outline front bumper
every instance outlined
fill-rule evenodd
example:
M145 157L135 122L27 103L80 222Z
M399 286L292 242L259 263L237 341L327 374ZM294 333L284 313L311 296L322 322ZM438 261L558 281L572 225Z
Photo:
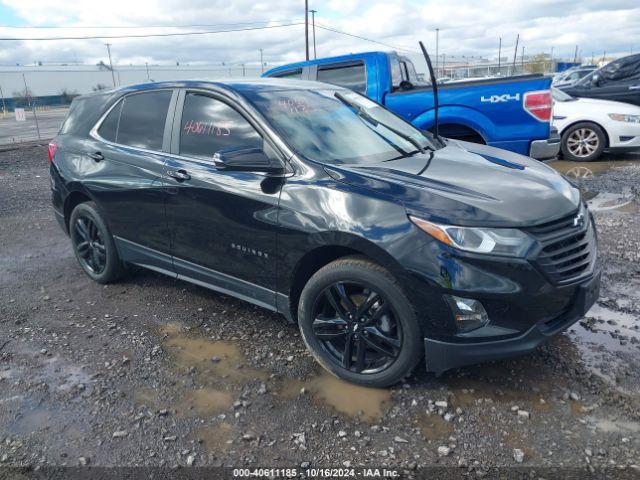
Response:
M557 156L560 150L561 138L556 127L551 127L550 135L548 139L542 140L535 140L531 142L529 153L530 157L540 160L552 158Z
M600 286L600 274L598 270L588 279L579 284L574 295L571 305L567 311L555 318L535 324L521 335L515 337L499 340L493 340L469 343L446 342L427 338L424 339L426 367L429 372L441 373L450 369L491 360L503 359L528 353L557 334L567 329L582 317L588 311L598 298Z

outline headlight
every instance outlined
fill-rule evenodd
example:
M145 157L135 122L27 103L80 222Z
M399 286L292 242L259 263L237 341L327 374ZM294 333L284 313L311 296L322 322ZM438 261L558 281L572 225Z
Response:
M413 216L409 216L410 220L421 229L444 244L463 250L476 253L487 253L506 256L523 257L535 242L533 238L520 230L508 228L485 228L450 226L433 223Z
M640 123L640 115L622 114L610 113L612 114L608 114L611 119L614 120L623 122L636 123Z

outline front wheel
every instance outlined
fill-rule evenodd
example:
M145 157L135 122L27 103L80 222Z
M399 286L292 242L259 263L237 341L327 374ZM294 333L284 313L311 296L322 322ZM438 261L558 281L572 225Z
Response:
M380 266L361 257L348 257L330 263L314 274L304 288L300 300L298 311L299 325L304 341L318 362L333 374L347 381L371 387L386 387L399 381L410 373L422 357L422 336L413 309L398 283L390 273Z
M561 149L564 158L568 160L585 162L595 160L600 157L606 145L606 137L604 131L598 125L588 122L582 122L572 126L562 134Z

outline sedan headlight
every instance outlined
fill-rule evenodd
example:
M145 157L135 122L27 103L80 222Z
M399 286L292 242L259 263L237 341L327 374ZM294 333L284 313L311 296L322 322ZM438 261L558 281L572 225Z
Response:
M451 226L433 223L413 216L409 216L410 220L421 229L444 244L469 252L518 257L524 257L535 242L533 238L520 230L509 228L486 228Z
M624 114L622 114L610 113L609 116L612 120L631 123L640 123L640 115Z

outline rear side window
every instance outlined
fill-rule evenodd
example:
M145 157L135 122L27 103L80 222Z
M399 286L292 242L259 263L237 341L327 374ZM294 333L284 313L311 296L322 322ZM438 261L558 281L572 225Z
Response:
M103 121L98 131L98 135L106 140L113 142L117 142L117 130L121 112L123 101L119 101L117 105L113 108L111 110L107 116Z
M355 64L328 66L322 66L318 68L317 77L318 81L324 82L340 86L362 93L366 93L366 76L364 64L360 62Z
M291 70L277 73L273 75L272 76L272 77L277 78L300 79L302 78L302 69L297 69L295 70Z
M261 136L245 118L233 108L221 101L205 95L194 93L188 93L185 98L181 122L180 144L179 151L181 155L200 157L211 159L214 154L221 149L233 147L251 147L262 148L263 144Z
M69 112L60 129L58 134L87 134L95 124L102 113L106 98L106 95L91 95L93 96L79 97L74 99L71 104Z
M155 91L129 95L123 99L121 109L119 122L117 126L115 141L120 144L152 150L162 150L163 136L168 109L172 95L172 91Z

